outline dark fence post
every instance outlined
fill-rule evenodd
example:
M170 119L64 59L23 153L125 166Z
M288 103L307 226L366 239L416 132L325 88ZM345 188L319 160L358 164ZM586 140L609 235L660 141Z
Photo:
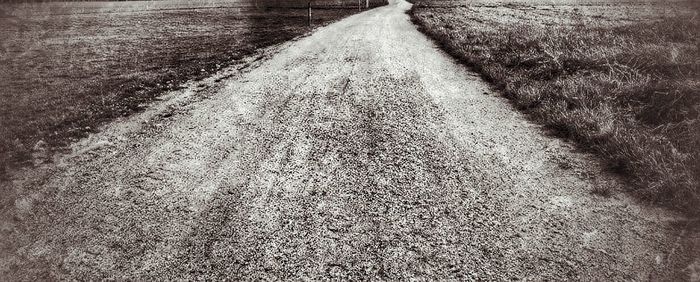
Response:
M308 1L307 8L308 8L307 13L308 21L308 25L310 26L312 25L311 10L311 2L313 1Z

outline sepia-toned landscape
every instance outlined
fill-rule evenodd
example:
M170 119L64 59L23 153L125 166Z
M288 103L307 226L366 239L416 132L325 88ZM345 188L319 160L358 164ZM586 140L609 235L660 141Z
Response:
M602 1L436 0L194 1L166 0L162 1L16 1L0 3L0 281L116 280L121 281L333 280L338 281L700 281L700 176L699 15L696 1Z

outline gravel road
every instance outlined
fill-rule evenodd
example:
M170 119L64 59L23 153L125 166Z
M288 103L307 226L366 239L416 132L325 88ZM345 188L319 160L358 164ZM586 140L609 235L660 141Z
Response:
M73 279L161 280L170 279L233 279L256 280L301 279L401 280L408 279L509 280L688 280L700 270L698 231L693 222L674 213L640 204L621 193L628 184L603 170L597 161L527 120L476 75L460 66L414 28L405 12L411 5L401 0L318 29L311 35L264 51L260 55L213 77L169 94L144 113L107 125L101 132L75 144L71 153L56 157L53 161L19 173L11 183L5 183L5 195L13 195L13 204L1 210L0 280Z

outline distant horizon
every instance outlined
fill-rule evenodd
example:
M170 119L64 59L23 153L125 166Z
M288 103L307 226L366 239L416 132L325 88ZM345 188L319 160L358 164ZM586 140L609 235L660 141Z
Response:
M245 6L270 7L306 7L309 0L189 0L185 1L181 0L0 0L0 4L7 3L17 4L28 3L57 3L64 2L68 3L81 2L157 2L196 3L200 4L203 3L217 4L230 3L242 4ZM358 2L355 0L311 0L312 4L328 6L356 6ZM376 0L372 0L369 2L377 2Z

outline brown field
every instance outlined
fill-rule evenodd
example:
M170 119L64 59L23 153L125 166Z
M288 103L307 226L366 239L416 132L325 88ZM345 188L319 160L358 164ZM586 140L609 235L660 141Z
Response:
M582 148L596 152L607 160L612 168L630 176L636 184L635 194L649 200L666 204L674 208L689 211L700 202L700 70L699 35L700 27L697 4L682 2L594 2L570 1L562 3L525 1L518 2L434 1L418 1L411 12L414 22L447 51L478 72L504 92L518 108L530 114L533 119L546 125L557 134L578 142Z
M51 150L56 150L94 130L106 121L138 111L164 91L175 88L185 81L205 77L260 48L285 41L308 32L306 9L276 9L258 10L239 1L218 1L80 2L0 4L0 94L0 179L7 171L29 162L31 153L36 144L45 144ZM313 10L313 26L323 25L357 12L357 8L318 7ZM374 7L383 1L372 1Z

